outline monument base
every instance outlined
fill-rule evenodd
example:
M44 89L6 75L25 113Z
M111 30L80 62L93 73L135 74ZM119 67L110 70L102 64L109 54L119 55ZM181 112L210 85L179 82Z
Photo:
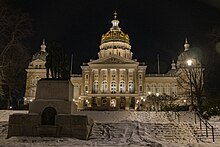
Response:
M91 132L94 121L92 119L85 115L66 115L68 114L62 115L56 115L55 117L55 121L54 125L42 125L41 118L39 115L35 114L14 114L9 116L9 121L8 134L7 138L14 136L25 136L46 137L73 137L79 139L88 140Z

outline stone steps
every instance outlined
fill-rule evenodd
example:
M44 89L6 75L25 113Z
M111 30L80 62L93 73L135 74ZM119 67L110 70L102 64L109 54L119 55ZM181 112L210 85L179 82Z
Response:
M146 136L149 137L153 138L157 140L179 143L187 143L190 141L196 141L192 134L189 130L187 130L181 126L178 125L173 123L146 123L114 123L107 125L99 123L100 124L94 124L92 133L90 137L90 139L106 138L122 138L127 139L131 138L132 135L136 135L142 137ZM109 128L109 131L106 131L106 128Z
M5 122L0 122L0 138L4 137L4 139L7 135L8 129L8 122L3 121Z

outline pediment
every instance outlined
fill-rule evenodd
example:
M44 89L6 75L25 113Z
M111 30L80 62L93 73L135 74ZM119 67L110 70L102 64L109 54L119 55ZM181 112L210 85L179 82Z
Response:
M95 60L92 61L87 64L138 64L138 62L136 62L136 61L125 58L119 56L113 55L106 57Z
M46 61L39 59L37 59L30 62L34 63L38 62L36 63L42 62L46 62Z

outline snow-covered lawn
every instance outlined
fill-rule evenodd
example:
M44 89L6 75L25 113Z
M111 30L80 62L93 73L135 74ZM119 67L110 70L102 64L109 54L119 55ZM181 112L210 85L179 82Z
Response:
M95 120L95 124L91 135L88 141L71 138L60 138L38 137L12 137L8 139L5 139L7 132L7 123L9 115L15 113L27 113L27 111L14 111L0 110L0 147L30 147L28 146L35 147L51 147L55 146L60 147L68 147L72 146L76 147L97 146L109 147L120 146L128 146L137 147L141 146L158 147L220 147L219 142L210 143L206 143L198 142L192 135L185 124L187 117L192 117L192 114L184 113L183 117L179 117L183 119L184 123L171 122L169 117L167 117L167 113L163 112L158 112L116 111L82 111L77 113L83 114L87 114ZM219 118L215 118L212 122L216 124L216 127L219 127Z

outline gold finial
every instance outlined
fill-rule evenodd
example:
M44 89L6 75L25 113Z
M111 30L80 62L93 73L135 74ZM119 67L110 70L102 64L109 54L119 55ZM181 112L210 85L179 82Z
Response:
M114 15L114 19L117 19L117 13L115 9Z

